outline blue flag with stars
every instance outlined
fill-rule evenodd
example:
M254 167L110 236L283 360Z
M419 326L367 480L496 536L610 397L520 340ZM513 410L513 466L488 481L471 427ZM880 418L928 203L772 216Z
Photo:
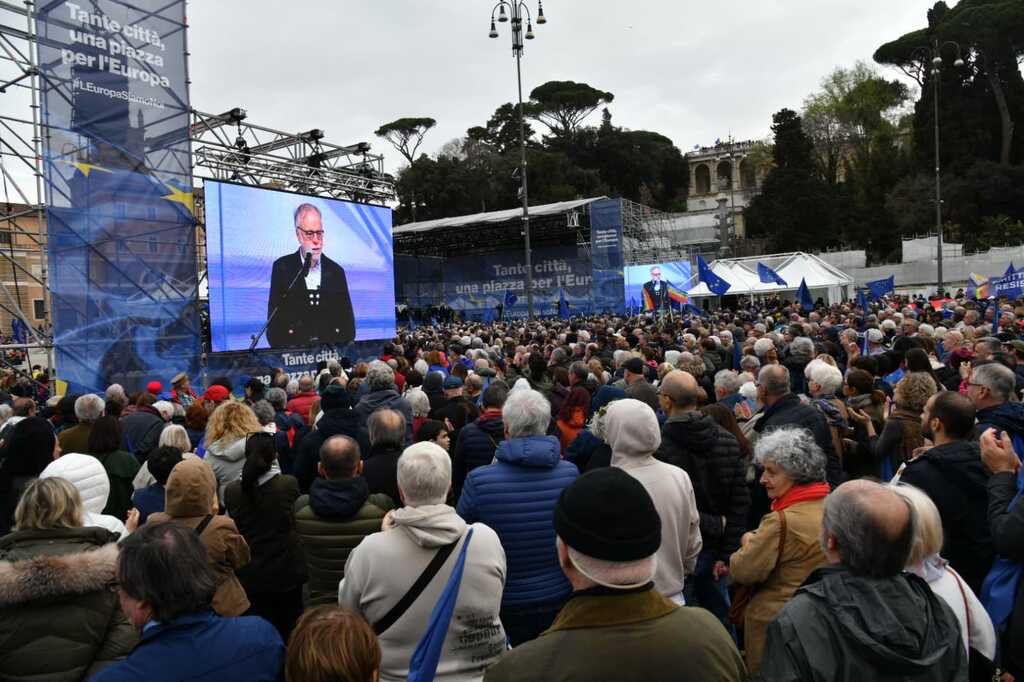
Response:
M718 296L725 295L732 285L714 273L701 256L697 255L698 273L698 277L699 281L704 282L710 291Z
M773 269L762 263L758 262L757 268L759 279L762 283L769 284L777 284L783 286L788 286L787 282L775 271Z
M813 308L813 301L805 281L802 277L800 286L798 290L798 301L802 310L808 310Z

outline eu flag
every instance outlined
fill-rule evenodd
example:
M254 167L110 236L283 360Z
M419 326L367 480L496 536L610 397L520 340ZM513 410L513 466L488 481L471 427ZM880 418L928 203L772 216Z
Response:
M798 293L798 301L803 310L813 309L813 302L808 288L804 279L802 277Z
M775 271L762 263L758 262L757 267L758 275L761 282L767 284L777 284L783 286L788 286L787 282Z
M517 301L517 296L510 290L506 290L504 298L504 307L506 310L514 306Z
M732 285L714 273L699 254L697 257L699 281L704 282L712 293L720 296L725 294Z
M564 289L560 289L559 306L559 315L562 319L567 320L570 318L569 312L569 306L567 301L565 295Z
M864 289L859 289L857 295L857 302L858 306L864 310L864 314L867 315L869 308L867 300Z
M879 280L867 282L866 285L872 297L877 299L890 293L893 293L895 289L894 284L894 275L890 275L890 277Z

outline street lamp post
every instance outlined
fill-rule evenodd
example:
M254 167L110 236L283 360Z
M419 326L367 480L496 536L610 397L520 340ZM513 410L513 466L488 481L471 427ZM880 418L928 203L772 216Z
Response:
M496 23L510 22L513 52L516 62L518 97L518 107L520 122L520 145L521 149L520 172L522 207L522 220L524 241L526 274L525 281L529 320L534 318L532 259L530 236L525 125L523 106L521 68L521 59L524 47L524 40L534 39L531 16L524 0L500 0L492 10L489 38L498 38ZM538 25L547 23L542 4L538 0L537 21ZM523 18L526 14L526 31L523 33Z
M939 114L939 87L940 69L943 64L941 50L949 45L956 49L956 58L953 64L957 69L964 65L959 44L954 41L947 41L940 45L936 39L930 47L920 47L914 52L931 62L930 73L932 78L934 121L934 137L935 201L935 211L937 235L937 293L941 296L944 290L943 263L943 232L942 217L940 145Z

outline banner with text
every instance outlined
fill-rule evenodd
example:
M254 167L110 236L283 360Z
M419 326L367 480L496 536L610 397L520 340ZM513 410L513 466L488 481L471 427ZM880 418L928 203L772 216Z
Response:
M197 270L194 210L191 179L185 0L92 0L45 3L36 12L42 87L42 118L46 127L45 168L52 316L59 377L69 382L69 391L100 390L112 382L122 383L130 392L152 379L167 380L180 370L197 379L201 329L196 311Z
M622 214L620 199L605 199L590 204L591 253L592 263L592 298L594 311L604 313L622 313L624 306L623 281Z

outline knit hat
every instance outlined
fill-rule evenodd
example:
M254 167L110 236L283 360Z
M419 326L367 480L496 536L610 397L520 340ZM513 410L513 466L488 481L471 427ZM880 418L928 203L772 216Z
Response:
M604 419L604 425L606 441L615 455L634 456L650 455L661 445L661 434L656 415L649 405L634 399L627 398L610 403L607 408Z
M444 380L443 384L443 388L446 390L462 388L463 386L463 380L459 377L454 375L450 375Z
M228 399L230 393L227 388L218 384L215 384L206 389L203 398L216 402L221 402Z
M328 386L321 395L321 414L329 410L338 409L350 408L352 404L350 395L348 391L337 384L333 384Z
M146 391L154 395L160 394L163 390L161 382L155 380L148 382Z
M644 363L639 357L632 357L623 364L623 368L635 374L644 374Z
M595 469L579 477L562 491L555 509L554 526L557 534L566 545L592 558L620 562L636 561L654 555L661 545L661 520L650 496L642 484L623 470L613 467Z

